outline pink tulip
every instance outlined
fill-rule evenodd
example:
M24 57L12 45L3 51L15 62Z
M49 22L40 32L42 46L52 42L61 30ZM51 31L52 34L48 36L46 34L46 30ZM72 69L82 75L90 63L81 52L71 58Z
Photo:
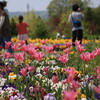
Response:
M69 60L68 55L69 54L64 54L66 55L62 55L58 57L58 60L65 64L67 64L65 63Z
M97 56L97 54L95 50L91 52L93 53L90 54L90 58L93 59Z
M80 41L76 41L75 44L75 46L80 46Z
M66 46L69 47L71 46L71 42L66 42Z
M46 42L46 40L42 40L41 43L44 45Z
M26 44L25 43L25 40L21 40L19 43L22 45Z
M73 90L67 90L69 91L65 91L63 92L64 98L64 100L75 100L77 96L78 92L74 92Z
M99 93L100 95L100 84L98 87L94 87L95 92Z
M72 67L71 69L71 67L67 67L67 68L63 70L69 75L71 74L74 75L76 73L75 70L76 69Z
M54 75L52 78L53 83L58 83L58 77Z
M44 69L43 67L44 75L46 75L48 74L49 67L45 67Z
M67 82L70 82L68 83L73 82L73 79L76 72L75 73L75 68L67 68L64 70L68 75Z
M67 82L69 83L73 81L74 76L71 74L69 76L68 74Z
M69 48L64 49L66 50L62 50L67 54L71 51L70 50Z
M54 52L53 51L53 47L48 47L46 50L50 53Z
M66 79L62 81L64 85L65 84L68 83L68 80Z
M27 69L26 68L22 68L20 72L23 76L26 76L27 74Z
M80 85L78 81L72 81L72 83L70 83L71 88L73 88L75 90L81 87L80 86Z
M34 66L29 66L27 63L26 68L27 68L29 72L33 72L35 70Z
M94 51L96 51L97 55L100 55L100 48L98 48Z
M78 52L81 53L87 49L84 49L84 47L79 45L78 47L77 45Z
M45 67L44 66L43 71L47 73L49 69L49 67Z
M27 47L28 46L24 45L22 46L17 50L22 51L27 51Z
M44 58L44 53L42 52L38 52L40 53L35 53L33 56L35 59L39 61L42 60L43 56Z
M12 57L11 53L9 53L5 52L4 54L4 58L11 58Z
M14 55L15 59L19 61L23 61L24 59L24 53L17 53L15 54Z
M89 61L90 59L91 61L91 54L88 52L84 52L86 53L82 53L80 56L81 59L85 62Z
M5 42L5 48L8 49L9 47L12 43L13 42Z
M53 51L53 54L56 55L58 53L55 51Z
M28 48L27 47L27 51L30 55L34 55L35 54L37 50L34 48L30 48L32 47Z
M52 53L54 48L52 47L47 46L43 46L43 49L49 52L50 53Z
M100 68L99 66L97 70L96 70L98 74L97 78L100 79Z
M12 49L15 50L17 50L19 48L20 44L16 43L12 45Z
M49 46L43 46L42 48L45 50L47 50L47 47Z

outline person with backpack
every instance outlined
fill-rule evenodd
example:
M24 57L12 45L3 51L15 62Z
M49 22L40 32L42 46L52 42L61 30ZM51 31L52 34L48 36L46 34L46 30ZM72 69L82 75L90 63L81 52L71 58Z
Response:
M72 45L75 46L75 42L77 38L79 42L80 40L80 44L82 44L83 33L82 20L84 18L84 14L80 11L80 8L78 4L73 4L72 8L73 12L69 15L68 22L70 22L72 27Z

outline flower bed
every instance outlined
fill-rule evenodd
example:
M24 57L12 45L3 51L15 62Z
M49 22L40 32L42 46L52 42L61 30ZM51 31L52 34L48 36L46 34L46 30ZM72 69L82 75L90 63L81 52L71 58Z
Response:
M33 40L28 40L28 44L26 46L25 41L19 41L15 39L12 39L12 43L8 42L7 44L6 42L6 49L12 44L13 53L10 53L6 51L1 53L0 56L1 57L0 64L0 77L1 81L0 85L1 87L0 92L0 96L1 100L49 100L87 100L85 99L90 100L88 99L94 100L98 99L99 100L100 96L100 60L99 62L100 56L100 41L95 40L95 42L93 41L88 40L84 40L84 45L80 45L79 42L75 42L76 46L74 47L71 46L71 40L65 39L67 40L48 40L50 39L43 40L39 39ZM59 47L59 51L58 52L57 47Z

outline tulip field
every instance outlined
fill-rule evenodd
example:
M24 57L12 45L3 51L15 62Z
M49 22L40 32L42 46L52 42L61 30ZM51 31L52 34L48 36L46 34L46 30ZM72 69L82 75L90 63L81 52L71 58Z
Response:
M12 38L11 42L6 42L6 44L5 51L0 50L0 100L100 100L100 40L83 40L82 44L81 44L77 41L75 42L75 46L72 46L71 39L28 39L28 44L25 44L25 41L20 41L15 38ZM10 45L13 51L12 53L8 52L7 50Z

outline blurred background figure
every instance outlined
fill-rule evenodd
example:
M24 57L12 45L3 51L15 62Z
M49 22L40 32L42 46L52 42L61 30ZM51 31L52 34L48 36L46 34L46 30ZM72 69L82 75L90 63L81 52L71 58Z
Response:
M57 33L56 38L56 39L60 39L60 33Z
M66 39L66 36L64 35L62 35L62 39Z
M28 24L22 20L24 20L24 17L21 15L19 15L19 19L18 17L19 23L17 25L18 37L17 36L18 40L24 40L26 43L27 45L28 33L28 29L27 31Z

